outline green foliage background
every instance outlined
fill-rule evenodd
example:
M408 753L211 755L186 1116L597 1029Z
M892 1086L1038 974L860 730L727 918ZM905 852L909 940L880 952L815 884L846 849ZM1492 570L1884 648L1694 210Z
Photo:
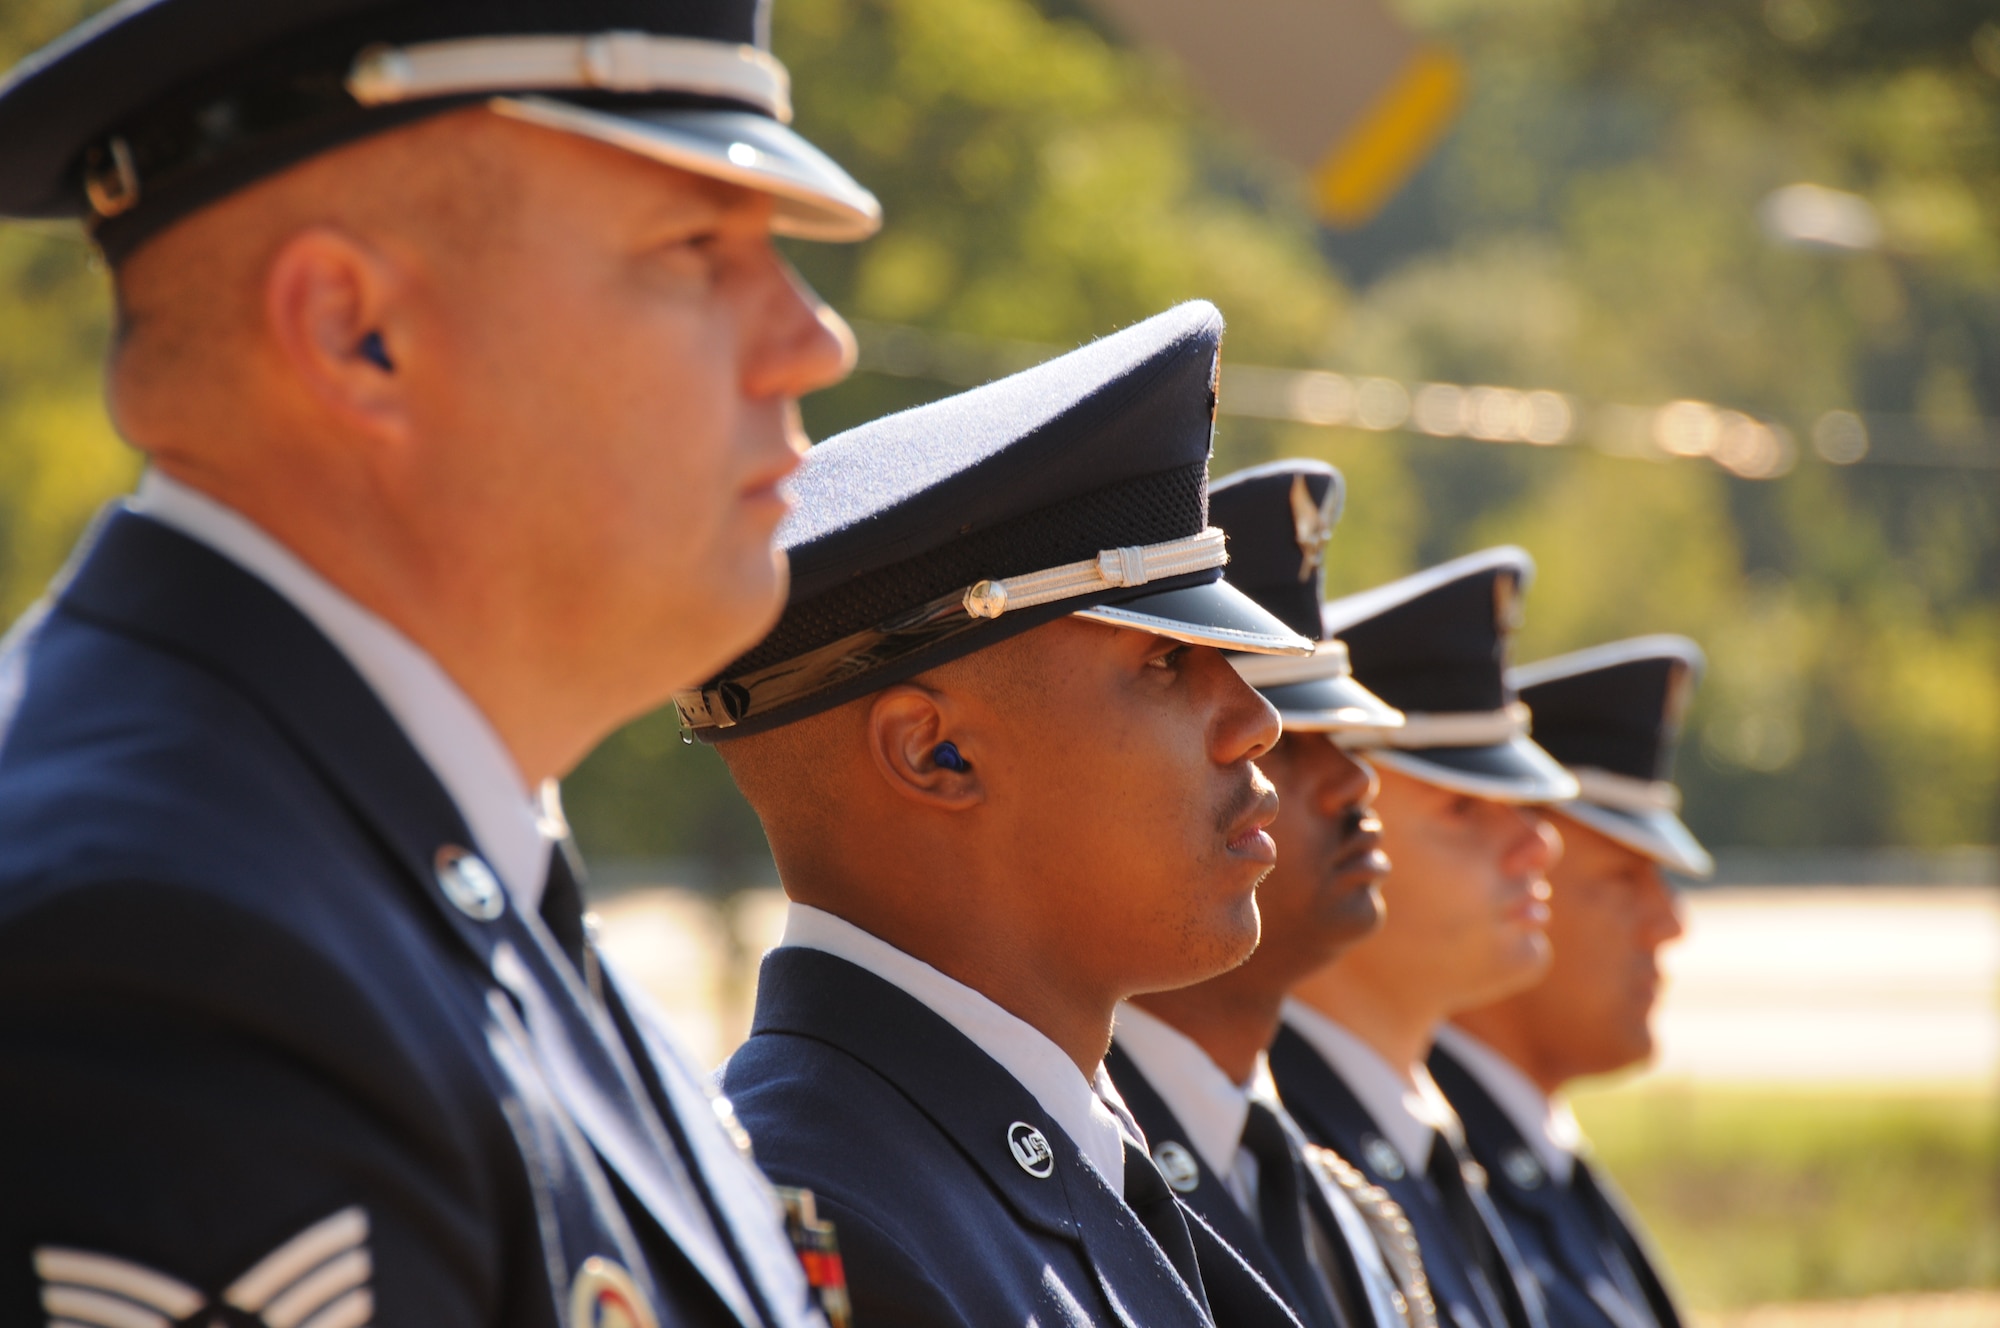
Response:
M1785 422L1801 439L1827 408L1907 418L1938 466L1802 464L1780 481L1743 482L1712 466L1224 420L1217 470L1284 454L1322 455L1347 470L1351 503L1331 558L1334 590L1350 590L1495 541L1523 543L1540 561L1521 658L1649 631L1686 631L1707 645L1712 664L1681 765L1691 823L1713 844L1767 846L1994 843L2000 824L2000 471L1952 467L1995 446L2000 379L2000 21L1974 0L1406 0L1405 15L1455 44L1472 67L1472 100L1448 145L1379 220L1355 236L1324 237L1305 212L1296 182L1157 57L1128 48L1070 0L781 0L776 45L795 73L802 127L881 195L891 220L880 238L856 249L800 248L797 262L839 308L858 318L998 338L1070 345L1194 295L1216 300L1229 318L1228 360L1552 388L1639 406L1698 396ZM97 504L137 471L102 416L95 370L107 328L104 281L73 234L0 230L0 617L12 618L40 591ZM616 737L568 781L572 818L595 859L686 858L717 885L762 874L762 837L709 753L680 745L670 718L654 715ZM1773 246L1754 220L1769 190L1804 179L1873 199L1889 233L1882 251L1842 258ZM941 385L865 373L807 403L816 436L944 392ZM23 53L97 6L72 0L0 0L0 59Z

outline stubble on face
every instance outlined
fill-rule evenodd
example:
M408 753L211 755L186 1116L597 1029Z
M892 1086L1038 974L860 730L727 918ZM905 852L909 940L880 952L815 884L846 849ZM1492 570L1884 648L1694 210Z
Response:
M1268 841L1260 831L1275 813L1276 795L1251 759L1276 733L1262 737L1265 708L1215 651L1072 619L1059 619L983 653L1008 682L993 694L990 713L1005 731L991 758L997 806L1020 853L1018 870L1046 883L1046 922L1064 933L1077 962L1100 970L1120 995L1196 982L1241 962L1257 941L1256 884L1269 868Z

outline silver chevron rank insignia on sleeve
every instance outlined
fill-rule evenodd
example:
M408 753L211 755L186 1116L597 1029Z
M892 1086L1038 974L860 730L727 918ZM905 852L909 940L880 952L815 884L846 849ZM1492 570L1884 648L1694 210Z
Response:
M267 1328L366 1328L373 1318L372 1261L368 1246L369 1223L365 1209L352 1205L296 1234L241 1275L216 1297L168 1275L123 1258L74 1248L41 1245L33 1252L49 1328L211 1328L252 1324Z

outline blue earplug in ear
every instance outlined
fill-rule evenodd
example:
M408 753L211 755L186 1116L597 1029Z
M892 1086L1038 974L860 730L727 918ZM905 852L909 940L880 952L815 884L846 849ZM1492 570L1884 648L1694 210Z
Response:
M970 766L953 743L948 741L939 744L932 753L934 763L939 767L957 772L969 770Z
M394 365L387 352L379 331L371 331L362 338L357 347L357 353L362 357L386 372L394 372Z

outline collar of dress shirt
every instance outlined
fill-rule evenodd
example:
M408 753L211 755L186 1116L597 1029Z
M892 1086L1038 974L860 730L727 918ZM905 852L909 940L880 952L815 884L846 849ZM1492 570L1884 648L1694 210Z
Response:
M554 840L562 834L560 808L553 780L544 785L539 800L529 792L511 756L485 716L430 656L390 625L339 590L274 538L234 510L150 468L125 507L201 542L258 577L305 615L362 676L446 789L470 829L477 849L492 867L518 907L531 914L538 911Z
M1126 1002L1118 1007L1114 1032L1116 1040L1186 1131L1187 1139L1210 1169L1227 1182L1237 1167L1239 1149L1251 1101L1252 1085L1235 1084L1196 1042L1176 1028L1139 1007Z
M1548 1173L1561 1184L1568 1185L1582 1140L1581 1127L1567 1101L1546 1095L1520 1068L1480 1039L1449 1022L1438 1031L1438 1041L1485 1088L1534 1151Z
M1117 1193L1123 1190L1124 1146L1118 1116L1099 1094L1097 1083L1110 1084L1100 1065L1094 1079L1085 1077L1074 1062L1047 1036L977 991L842 918L811 906L791 903L780 945L810 948L844 959L903 990L956 1028L1022 1084Z
M1421 1171L1428 1161L1434 1133L1458 1133L1460 1128L1455 1114L1421 1062L1400 1073L1379 1052L1337 1021L1297 1000L1286 1001L1282 1019L1324 1058L1349 1086L1384 1135L1411 1169Z

